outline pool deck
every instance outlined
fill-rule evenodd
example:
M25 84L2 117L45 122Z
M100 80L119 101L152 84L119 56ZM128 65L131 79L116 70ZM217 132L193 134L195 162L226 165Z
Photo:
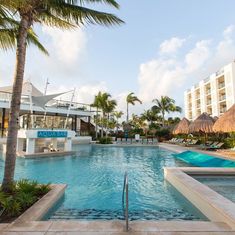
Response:
M198 235L207 235L205 234L214 235L224 234L231 235L235 235L235 231L230 229L227 224L221 223L208 222L186 221L174 221L176 222L162 221L154 222L150 221L146 221L130 222L130 231L126 232L124 230L124 221L102 221L90 221L92 222L84 221L53 221L39 222L33 221L35 222L22 223L4 224L0 224L0 234L3 235L70 235L123 235L127 234L134 235Z

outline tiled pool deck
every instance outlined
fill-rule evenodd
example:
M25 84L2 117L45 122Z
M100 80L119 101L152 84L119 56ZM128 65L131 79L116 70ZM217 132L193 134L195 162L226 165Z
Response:
M41 217L36 213L36 217L30 217L29 213L24 217L10 224L0 224L0 235L72 235L122 235L126 234L139 235L207 235L218 235L220 234L235 235L235 228L231 228L228 224L223 222L201 221L130 221L130 231L125 232L125 221L51 221L35 221L37 217ZM163 143L158 145L165 148L179 153L193 148L190 148ZM60 190L64 191L64 186L61 185L59 190L56 194L58 195ZM37 212L43 209L39 207L35 207ZM221 157L221 155L217 153L210 154ZM44 200L45 204L49 205L48 200ZM199 151L203 153L209 153L205 151ZM188 169L182 169L185 173ZM198 168L193 170L198 171ZM174 169L170 170L174 172Z

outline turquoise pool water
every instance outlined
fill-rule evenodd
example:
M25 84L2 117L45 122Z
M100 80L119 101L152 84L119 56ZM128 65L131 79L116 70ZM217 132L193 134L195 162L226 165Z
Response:
M224 167L228 168L231 167L235 167L235 162L233 161L228 160L220 158L197 152L190 151L186 151L179 154L173 154L176 158L181 160L185 162L194 166L205 167Z
M186 164L172 156L172 152L160 148L152 147L107 147L87 145L85 146L78 145L75 147L76 156L59 157L40 159L17 159L16 170L16 179L23 178L35 179L42 183L62 183L69 184L64 197L61 201L50 213L46 219L56 220L73 219L123 219L122 201L123 179L125 171L128 171L129 181L129 194L130 220L141 219L174 220L196 220L205 219L199 212L188 203L186 199L176 193L176 191L164 180L163 167L178 166L186 166ZM4 162L0 160L0 178L2 178Z
M194 178L198 180L200 182L206 185L212 189L235 203L235 186L234 181L235 183L235 177L233 176L195 176Z

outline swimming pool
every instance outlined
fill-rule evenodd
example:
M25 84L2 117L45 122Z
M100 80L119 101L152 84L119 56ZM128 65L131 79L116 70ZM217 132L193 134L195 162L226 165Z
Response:
M164 181L163 167L180 166L186 166L188 165L179 160L172 157L172 152L156 147L107 147L87 145L75 145L76 156L71 156L54 158L36 159L17 159L16 170L16 179L23 178L35 179L42 183L66 183L68 186L64 197L58 205L48 214L46 219L56 220L73 219L123 219L122 198L123 180L124 172L128 170L129 182L129 212L131 220L142 219L173 220L196 220L205 219L187 200L177 193L170 184ZM3 171L3 161L0 161L0 177L2 177Z

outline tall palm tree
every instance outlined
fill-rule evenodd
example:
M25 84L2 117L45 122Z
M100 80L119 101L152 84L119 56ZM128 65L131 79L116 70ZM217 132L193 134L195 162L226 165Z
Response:
M92 104L91 105L91 106L96 108L95 124L96 140L98 137L98 127L99 117L99 113L100 103L98 95L96 95Z
M17 121L19 117L20 108L20 104L24 74L26 54L26 49L28 32L35 23L43 24L64 29L71 29L77 26L81 26L85 24L98 24L106 26L123 23L123 21L111 14L97 11L84 7L84 3L106 3L113 7L118 8L119 6L115 0L81 0L79 1L71 0L0 0L0 8L5 9L12 14L15 18L19 18L19 26L17 32L16 63L10 110L8 134L7 139L7 146L5 166L4 176L2 185L2 189L6 191L10 190L10 186L13 181L14 177L16 155L17 133L18 126ZM77 1L80 5L76 4Z
M113 115L116 119L116 133L118 133L119 121L119 120L122 116L124 113L121 111L115 111L113 114Z
M117 105L117 104L116 100L113 100L107 99L106 106L104 110L107 115L107 119L106 132L106 138L108 134L109 124L108 126L110 119L110 115L115 109Z
M127 110L127 117L126 119L128 123L129 119L129 104L135 105L136 102L140 102L138 103L142 104L141 100L139 100L137 96L134 95L134 92L132 92L128 94L126 98Z
M154 99L153 102L157 104L152 107L152 110L156 112L160 112L162 116L162 122L163 128L165 125L165 115L166 113L175 112L180 112L182 111L181 107L175 105L175 100L167 96L161 96L161 98L159 99Z

